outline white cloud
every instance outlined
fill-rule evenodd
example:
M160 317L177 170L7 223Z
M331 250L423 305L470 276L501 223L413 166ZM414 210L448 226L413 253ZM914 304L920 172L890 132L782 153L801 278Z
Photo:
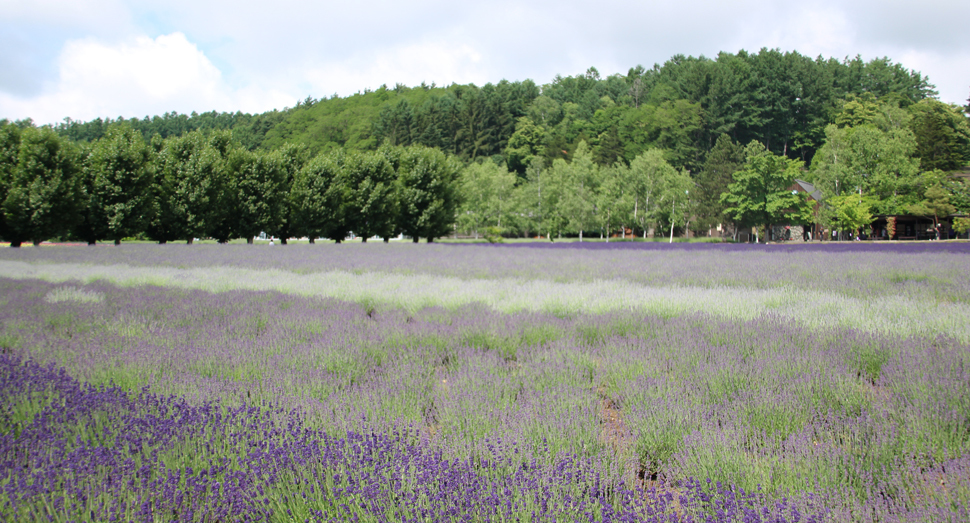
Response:
M297 99L352 93L384 84L477 83L531 79L542 85L558 74L578 74L595 65L602 75L625 71L633 65L662 63L677 53L715 57L717 52L757 51L765 47L839 59L860 55L866 60L884 56L929 76L945 101L963 103L970 92L970 45L962 25L970 16L970 3L958 0L930 0L917 4L903 0L875 1L810 0L806 2L689 0L681 3L621 0L592 5L571 0L502 0L486 4L420 0L406 3L383 0L367 3L280 0L272 4L247 0L178 0L150 3L127 0L0 0L0 59L0 118L32 117L41 122L72 118L154 115L174 110L181 112L217 110L254 112L293 105Z
M784 50L796 50L802 55L812 57L818 56L844 58L846 49L851 49L856 36L854 28L840 8L810 6L784 14L777 13L763 18L761 24L748 25L744 41L740 47L745 47L751 51L756 51L762 47L777 48Z
M970 68L970 51L959 52L945 55L937 52L915 51L907 51L898 54L898 61L908 68L916 70L929 77L931 83L936 85L936 89L939 93L939 99L944 102L965 105L970 94L970 77L966 73Z
M25 99L0 93L0 115L15 118L31 117L40 123L56 122L66 116L82 120L108 116L140 117L174 111L183 112L217 110L263 111L294 101L296 97L274 91L265 91L252 87L239 90L230 89L223 80L221 73L202 52L180 32L153 38L143 36L115 45L106 44L94 39L67 41L60 55L58 79L39 96Z
M481 53L467 45L444 42L427 42L386 49L365 54L359 54L345 60L315 67L305 73L305 77L317 93L336 93L346 96L368 88L374 89L385 83L391 87L396 83L412 86L418 85L422 82L446 85L454 82L483 84L497 79L490 78L484 67Z

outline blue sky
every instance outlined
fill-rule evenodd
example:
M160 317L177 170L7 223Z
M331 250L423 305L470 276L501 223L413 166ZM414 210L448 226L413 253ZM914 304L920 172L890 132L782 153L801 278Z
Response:
M578 74L595 65L602 74L625 73L632 65L662 63L675 53L714 56L720 51L757 50L763 47L796 50L809 56L874 58L884 56L931 77L943 101L964 104L970 94L970 43L964 26L970 18L970 2L944 1L785 2L688 0L681 2L646 2L506 1L464 4L437 0L348 2L181 0L153 3L118 0L0 0L0 118L32 118L39 123L57 122L66 117L87 120L97 117L140 117L172 111L185 112L211 110L257 112L293 105L299 98L349 94L386 83L483 83L530 78L542 85L558 74Z

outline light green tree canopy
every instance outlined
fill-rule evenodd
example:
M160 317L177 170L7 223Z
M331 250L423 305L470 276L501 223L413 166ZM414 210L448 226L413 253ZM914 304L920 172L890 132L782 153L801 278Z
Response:
M722 194L721 200L729 206L724 211L741 225L764 225L766 230L770 230L770 224L784 221L791 222L805 222L809 213L806 194L791 189L803 163L773 154L758 142L752 141L745 149L746 160L743 168L734 173L734 182L728 186L728 191Z
M553 164L553 171L558 171L554 176L561 177L566 188L562 205L568 228L572 231L578 233L581 241L585 230L595 227L597 210L597 194L599 187L599 167L594 163L591 150L585 141L581 141L574 154L573 160L569 163L559 160Z
M459 180L459 191L461 203L458 209L458 226L463 230L475 232L476 237L481 229L487 226L503 227L503 218L508 223L508 216L512 208L512 197L516 176L503 166L491 161L474 163L462 170Z

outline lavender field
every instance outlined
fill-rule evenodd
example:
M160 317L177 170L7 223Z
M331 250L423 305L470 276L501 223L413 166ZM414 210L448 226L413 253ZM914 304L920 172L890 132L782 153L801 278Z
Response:
M348 245L281 246L135 246L114 248L50 247L0 250L0 520L23 521L860 521L967 521L970 509L970 251L967 244L839 246L558 246Z

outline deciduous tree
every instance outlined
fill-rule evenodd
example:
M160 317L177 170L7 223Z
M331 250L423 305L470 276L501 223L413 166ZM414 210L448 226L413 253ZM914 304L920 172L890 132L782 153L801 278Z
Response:
M5 234L12 247L18 247L26 240L35 244L67 233L75 222L78 211L79 178L76 163L76 151L72 144L63 140L50 128L26 127L21 133L16 166L13 172L3 205L6 224Z
M455 159L447 157L442 151L419 146L412 146L404 148L383 147L380 151L391 163L398 175L400 211L399 230L416 242L422 236L432 243L435 238L447 235L455 222L457 205L457 181L460 165Z
M725 212L741 225L764 225L766 231L771 231L771 224L781 221L803 222L808 214L808 205L805 194L792 190L792 185L801 168L802 162L773 154L758 142L752 141L745 149L745 163L742 169L734 173L734 181L721 196L721 201L727 205Z

